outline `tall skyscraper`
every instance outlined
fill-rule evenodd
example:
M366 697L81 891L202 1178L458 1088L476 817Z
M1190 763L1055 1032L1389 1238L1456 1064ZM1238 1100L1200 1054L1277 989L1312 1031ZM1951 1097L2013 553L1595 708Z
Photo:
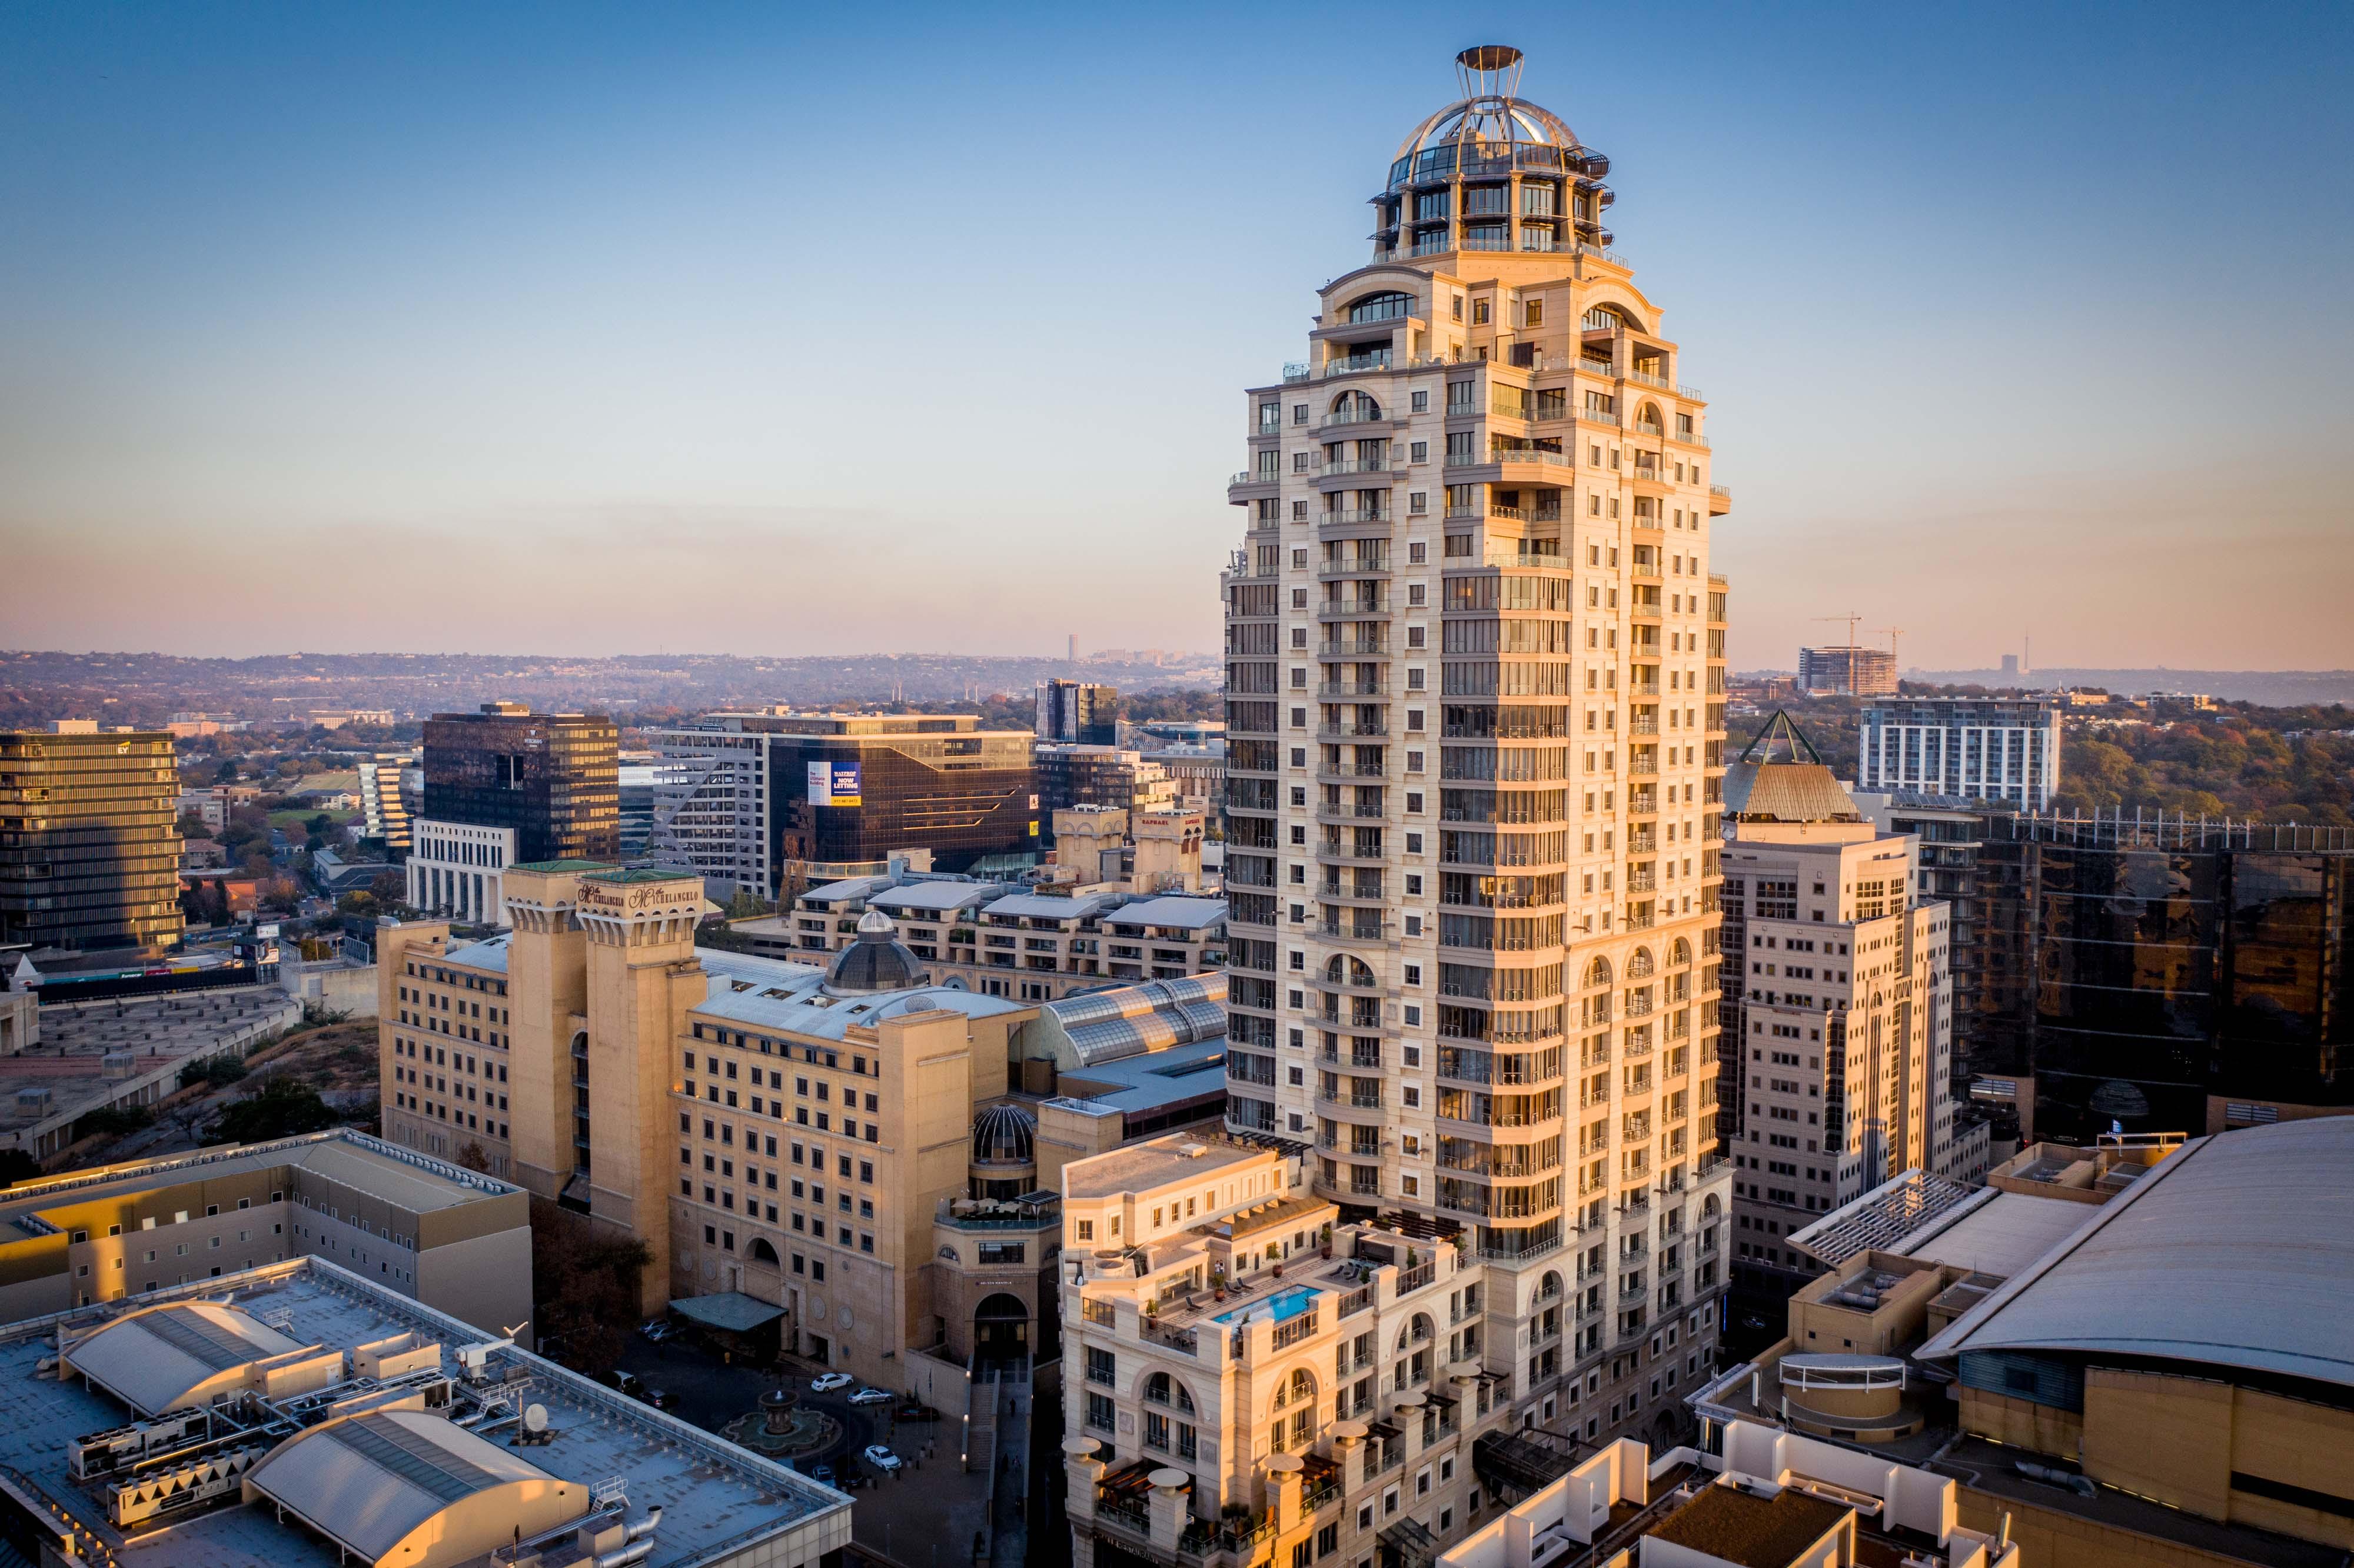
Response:
M1651 1385L1712 1339L1724 1272L1729 1179L1714 1144L1724 582L1707 572L1711 517L1729 511L1729 492L1712 483L1703 399L1681 379L1681 352L1601 224L1608 163L1553 113L1517 96L1520 51L1490 46L1458 57L1465 95L1408 134L1376 196L1373 259L1323 286L1307 361L1245 394L1249 461L1228 494L1246 514L1246 537L1225 575L1231 1128L1310 1144L1313 1188L1351 1214L1392 1213L1435 1233L1456 1232L1485 1266L1486 1365L1534 1419L1572 1422L1582 1437L1679 1421L1676 1397Z
M472 714L435 714L422 727L423 810L411 827L413 849L407 865L410 904L485 924L504 924L503 873L512 865L565 860L613 860L620 855L618 729L610 718L598 715L532 713L525 705L493 701Z
M1035 684L1035 733L1041 742L1110 746L1119 743L1118 688L1051 677Z
M2060 705L2046 699L1958 698L1896 698L1870 704L1862 712L1859 739L1858 788L1900 794L2001 800L2032 811L2046 809L2059 785L2062 735Z
M172 737L161 732L108 731L68 724L48 732L0 732L0 948L25 945L36 949L155 948L178 944L184 923L177 901L179 785Z
M1948 1173L1954 1139L1951 1065L1953 1015L1947 906L1913 896L1915 839L1877 830L1820 760L1737 763L1726 782L1734 832L1724 847L1724 939L1732 961L1723 984L1735 1033L1726 1038L1724 1097L1739 1114L1732 1132L1738 1235L1734 1266L1744 1283L1784 1294L1819 1269L1782 1239L1909 1169Z

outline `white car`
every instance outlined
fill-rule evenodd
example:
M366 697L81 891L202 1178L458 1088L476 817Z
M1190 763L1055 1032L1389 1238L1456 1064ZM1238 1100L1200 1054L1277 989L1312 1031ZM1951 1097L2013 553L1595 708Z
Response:
M848 1402L855 1405L887 1404L895 1398L894 1394L887 1391L871 1387L864 1387L848 1396Z
M814 1378L811 1385L812 1392L830 1393L852 1385L855 1380L850 1374L840 1372L829 1372Z
M903 1467L904 1461L885 1445L872 1445L864 1450L864 1457L868 1464L886 1473L896 1471Z

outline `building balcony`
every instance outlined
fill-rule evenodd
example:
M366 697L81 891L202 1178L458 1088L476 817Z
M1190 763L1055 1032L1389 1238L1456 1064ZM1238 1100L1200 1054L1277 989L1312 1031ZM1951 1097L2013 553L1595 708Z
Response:
M1709 512L1711 516L1721 516L1728 514L1732 506L1732 492L1729 486L1712 483L1708 488L1710 496Z

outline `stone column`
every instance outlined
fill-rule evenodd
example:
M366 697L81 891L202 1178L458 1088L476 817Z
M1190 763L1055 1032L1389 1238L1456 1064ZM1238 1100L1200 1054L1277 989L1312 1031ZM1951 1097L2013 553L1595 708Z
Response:
M1187 1490L1192 1481L1191 1473L1170 1466L1153 1470L1147 1478L1152 1486L1149 1516L1150 1542L1157 1552L1173 1552L1188 1521Z
M1265 1462L1264 1504L1274 1520L1278 1538L1297 1528L1300 1522L1304 1462L1298 1455L1284 1453L1273 1455Z

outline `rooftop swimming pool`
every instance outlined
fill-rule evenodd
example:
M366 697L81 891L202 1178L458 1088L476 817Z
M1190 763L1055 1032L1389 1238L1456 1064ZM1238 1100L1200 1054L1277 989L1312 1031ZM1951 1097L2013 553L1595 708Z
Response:
M1247 1320L1271 1320L1278 1323L1287 1321L1310 1308L1321 1290L1313 1287L1293 1286L1278 1291L1264 1300L1253 1302L1215 1316L1213 1320L1221 1324Z

